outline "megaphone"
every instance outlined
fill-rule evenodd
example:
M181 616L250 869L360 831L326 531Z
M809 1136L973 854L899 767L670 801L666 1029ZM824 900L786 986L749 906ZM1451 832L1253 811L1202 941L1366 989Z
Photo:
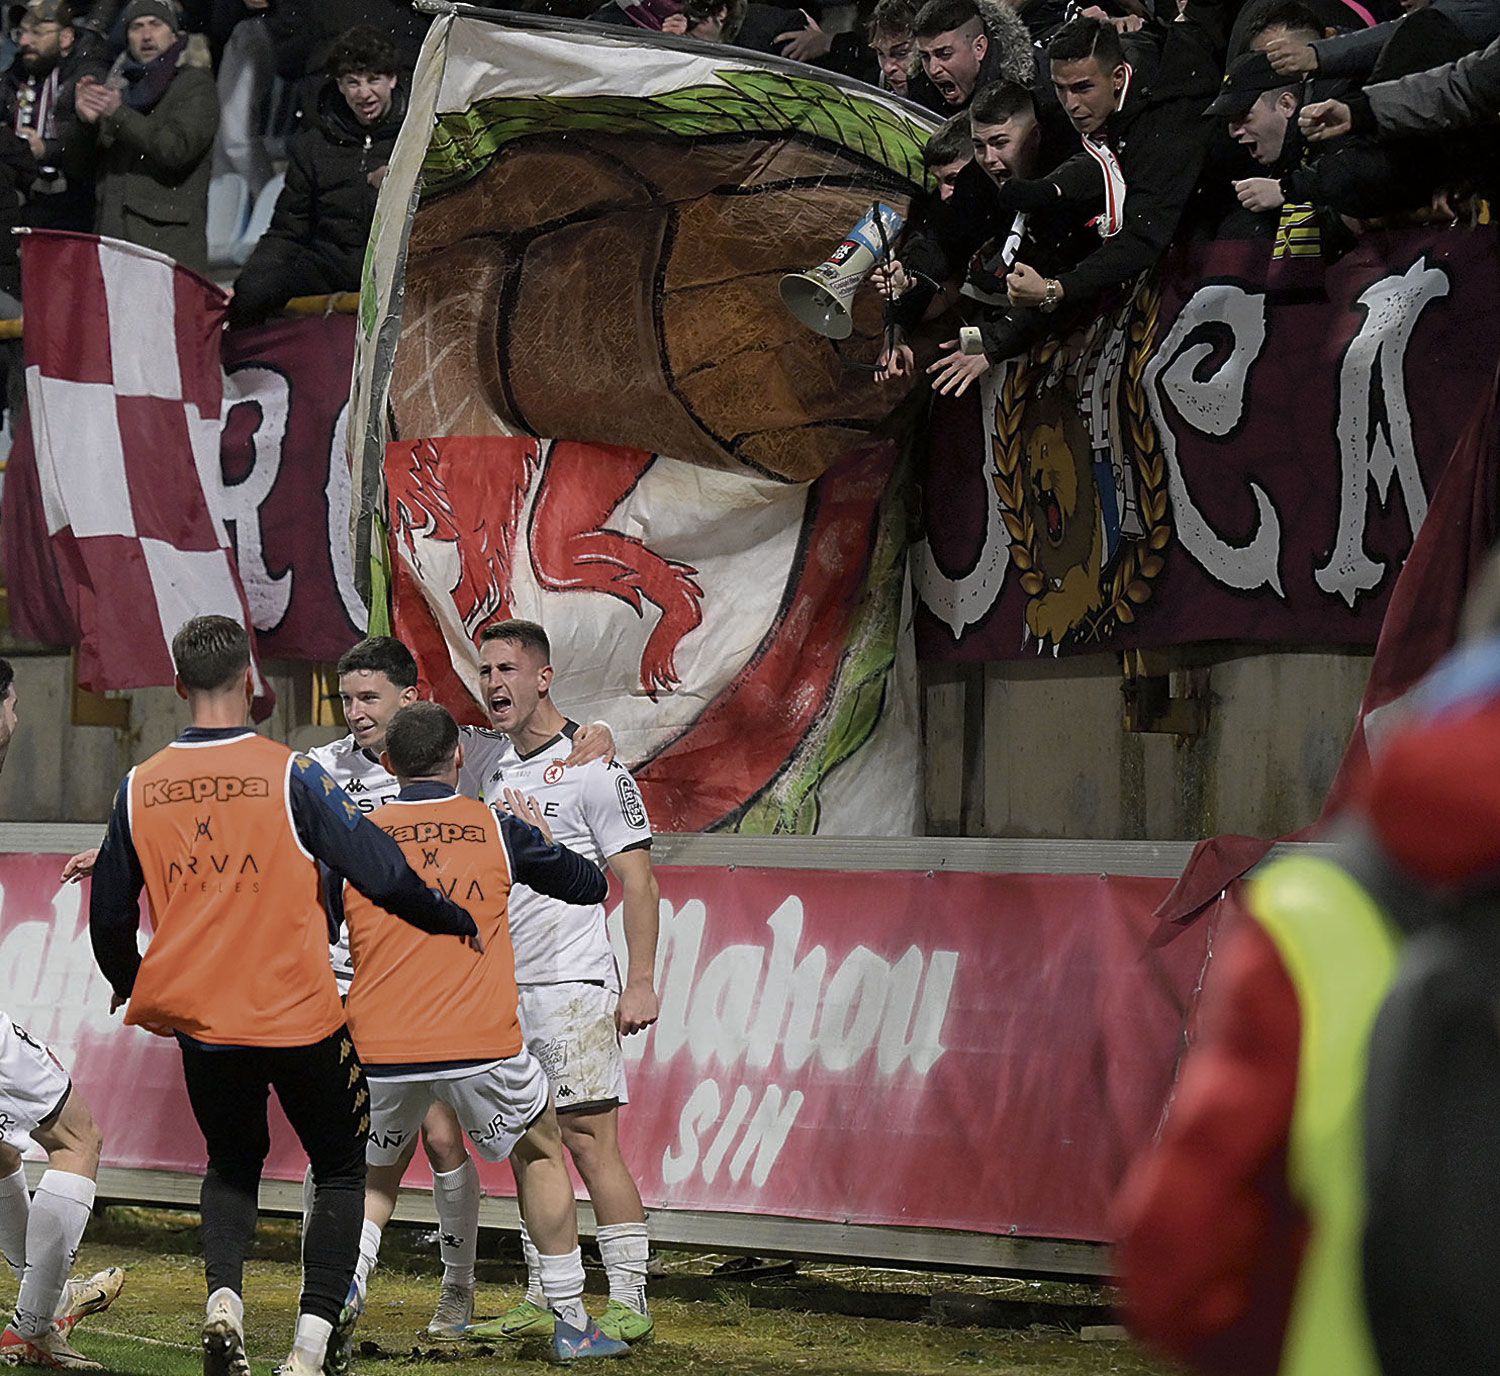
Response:
M784 275L780 283L780 294L784 304L805 327L834 340L846 339L853 331L852 300L859 285L882 258L905 222L902 216L891 207L877 201L824 262L809 271Z

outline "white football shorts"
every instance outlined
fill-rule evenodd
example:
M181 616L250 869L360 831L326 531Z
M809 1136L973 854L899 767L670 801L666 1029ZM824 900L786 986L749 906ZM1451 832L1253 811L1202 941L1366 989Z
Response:
M498 1061L468 1076L407 1081L382 1079L378 1074L367 1077L371 1098L371 1125L367 1143L367 1165L387 1166L396 1164L417 1133L432 1103L441 1101L453 1110L467 1138L487 1161L503 1162L523 1135L547 1108L549 1091L546 1075L536 1060L525 1047L516 1056Z
M23 1153L35 1145L30 1133L61 1110L71 1089L70 1077L48 1048L0 1011L0 1139L16 1151Z
M519 985L519 1017L527 1046L544 1068L551 1083L558 1113L589 1107L601 1107L628 1102L623 1054L615 1019L619 994L597 982Z

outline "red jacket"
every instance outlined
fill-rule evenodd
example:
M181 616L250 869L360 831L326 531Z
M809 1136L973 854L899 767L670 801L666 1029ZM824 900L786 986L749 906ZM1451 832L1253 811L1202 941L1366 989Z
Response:
M1161 1139L1131 1170L1119 1201L1120 1242L1116 1262L1128 1327L1143 1341L1196 1371L1226 1376L1275 1376L1307 1230L1307 1220L1290 1196L1286 1175L1288 1139L1295 1099L1300 1038L1300 1014L1295 989L1268 934L1241 914L1224 938L1203 996L1201 1036L1188 1057Z

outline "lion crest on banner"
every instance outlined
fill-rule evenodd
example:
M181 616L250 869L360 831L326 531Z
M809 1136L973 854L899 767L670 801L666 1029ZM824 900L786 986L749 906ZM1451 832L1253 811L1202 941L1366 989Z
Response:
M1040 650L1104 643L1148 601L1164 564L1171 531L1165 458L1149 404L1145 374L1156 345L1161 295L1156 281L1147 282L1118 310L1101 315L1079 334L1038 344L1029 354L1010 362L996 381L988 427L993 482L1010 545L1010 558L1027 598L1024 629Z

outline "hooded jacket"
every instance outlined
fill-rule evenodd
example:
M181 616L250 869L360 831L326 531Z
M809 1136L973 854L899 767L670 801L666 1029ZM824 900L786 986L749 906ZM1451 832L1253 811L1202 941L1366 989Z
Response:
M1026 24L1016 11L1001 0L976 0L988 43L975 85L968 98L959 105L948 105L916 59L908 89L908 98L945 118L967 108L974 92L993 82L1008 81L1030 88L1033 83L1037 68L1034 45Z

